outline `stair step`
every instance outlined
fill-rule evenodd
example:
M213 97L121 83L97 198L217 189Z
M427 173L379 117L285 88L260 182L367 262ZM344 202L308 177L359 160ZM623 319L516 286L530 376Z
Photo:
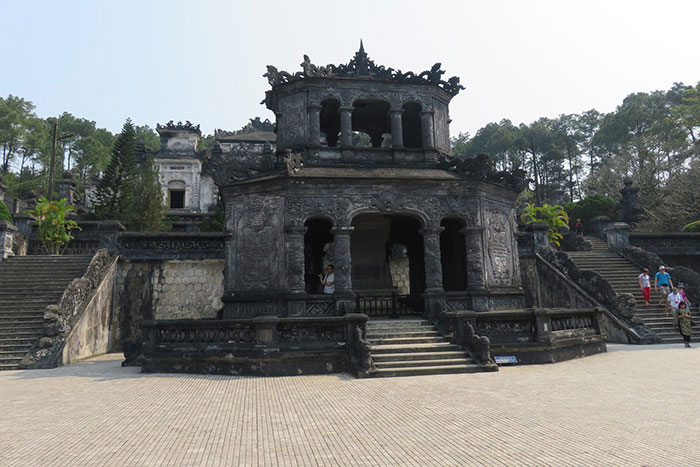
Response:
M393 368L416 367L439 366L444 366L464 364L474 364L472 360L465 357L460 358L443 359L425 360L403 360L393 361L375 362L376 367L379 369Z
M387 354L404 353L427 352L444 352L461 350L460 346L446 343L432 343L428 344L393 345L380 345L372 347L372 354Z
M433 343L445 343L445 339L441 336L435 337L405 337L400 337L371 338L368 339L373 347L375 346L394 345L416 344Z
M396 361L417 360L432 360L461 358L465 358L465 353L462 351L427 352L404 353L384 354L376 354L376 356L372 350L372 359L376 362Z
M434 366L420 367L390 368L392 369L377 369L368 375L372 377L389 377L410 376L431 375L444 374L467 373L482 371L482 368L476 365L457 364L457 365Z

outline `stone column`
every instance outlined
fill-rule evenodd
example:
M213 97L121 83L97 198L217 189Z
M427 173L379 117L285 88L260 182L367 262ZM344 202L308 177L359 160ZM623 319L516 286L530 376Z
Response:
M308 120L309 136L308 145L311 147L316 148L320 147L320 114L322 106L319 104L310 104L307 106L308 116Z
M355 227L336 227L330 230L334 237L333 244L334 271L335 277L335 295L337 311L341 314L352 313L354 309L354 304L355 294L352 289L352 267L351 244L351 234Z
M391 109L390 112L391 134L392 138L392 149L403 149L403 135L402 120L403 110L399 109Z
M426 294L431 293L439 293L444 292L442 270L440 244L440 234L444 229L444 227L427 227L419 230L419 234L423 235L424 251L425 274Z
M435 149L434 138L434 127L433 123L434 117L434 111L420 111L421 122L422 140L424 150L425 149Z
M477 312L488 311L488 291L486 285L486 280L484 262L485 254L483 236L484 227L480 226L467 226L458 231L465 235L466 252L467 282L467 290L469 291L472 304L472 309Z
M343 106L339 108L340 115L341 137L341 147L352 147L352 114L353 110L354 110L352 106Z
M467 226L458 231L465 236L466 247L467 281L469 290L482 290L485 288L486 280L484 272L484 261L483 232L484 228L481 226Z
M286 228L286 238L285 242L287 267L286 266L287 284L288 316L300 316L305 314L305 297L306 293L305 286L304 235L308 228L301 226L291 226Z

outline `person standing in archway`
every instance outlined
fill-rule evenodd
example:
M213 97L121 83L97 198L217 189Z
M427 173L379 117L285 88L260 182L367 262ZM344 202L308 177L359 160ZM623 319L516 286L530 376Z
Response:
M323 286L323 294L332 294L335 292L334 277L334 267L332 264L328 264L326 274L319 274L320 281Z

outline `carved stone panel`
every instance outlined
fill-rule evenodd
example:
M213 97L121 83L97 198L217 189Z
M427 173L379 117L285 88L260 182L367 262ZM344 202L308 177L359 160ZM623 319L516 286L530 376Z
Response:
M489 206L484 209L484 213L486 233L486 263L487 269L486 273L488 285L493 286L503 286L512 285L517 279L519 275L514 268L514 261L513 256L517 256L514 246L513 227L510 221L509 211L496 206Z
M282 124L281 134L284 138L284 146L290 146L304 144L306 141L306 127L307 117L306 104L301 96L295 96L287 98L281 102L281 107L283 126Z
M450 148L449 135L449 127L447 110L447 106L437 103L434 108L435 145L436 149L448 153Z
M241 200L241 204L237 207L236 232L234 239L236 243L236 256L234 260L236 264L235 291L270 290L284 290L283 286L285 258L284 253L283 206L281 197L273 196L253 195Z

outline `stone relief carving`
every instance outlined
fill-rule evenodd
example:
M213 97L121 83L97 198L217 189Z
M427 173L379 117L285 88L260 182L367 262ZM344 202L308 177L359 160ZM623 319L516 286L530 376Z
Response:
M279 135L284 135L286 140L284 144L296 144L305 142L306 116L305 102L301 99L297 98L282 100L281 105L282 120L284 128Z
M253 153L248 151L243 147L235 147L230 151L224 153L216 143L214 149L206 154L203 163L203 171L212 174L215 183L219 186L223 186L253 178L264 176L277 170L284 170L278 164L275 154L271 150L261 153Z
M510 239L510 225L508 221L507 213L495 208L490 208L485 210L485 215L487 234L487 256L490 266L491 278L490 282L494 285L510 285L513 276L512 263L510 258L514 253Z
M283 263L280 254L278 244L279 234L278 230L281 223L280 199L276 197L250 196L245 201L245 209L239 210L240 214L236 227L237 257L237 266L236 270L240 272L237 276L238 290L256 290L271 288L279 277L280 267Z
M389 190L382 190L377 193L347 194L339 196L290 196L285 199L285 208L288 225L302 225L310 217L314 215L320 215L331 218L336 226L350 225L351 219L360 212L400 212L411 213L420 217L424 224L439 225L443 218L450 216L464 219L467 225L480 225L479 206L479 200L472 196L405 196Z
M166 130L185 131L189 131L194 132L201 135L200 124L195 125L188 121L187 120L184 124L179 120L176 125L171 119L167 124L163 125L159 124L155 125L157 130Z
M521 169L516 169L512 171L494 171L489 161L489 156L485 154L479 154L474 157L463 158L448 156L444 154L437 154L436 161L440 168L462 174L471 179L490 181L513 189L519 192L527 188L529 181L526 177L526 172Z

